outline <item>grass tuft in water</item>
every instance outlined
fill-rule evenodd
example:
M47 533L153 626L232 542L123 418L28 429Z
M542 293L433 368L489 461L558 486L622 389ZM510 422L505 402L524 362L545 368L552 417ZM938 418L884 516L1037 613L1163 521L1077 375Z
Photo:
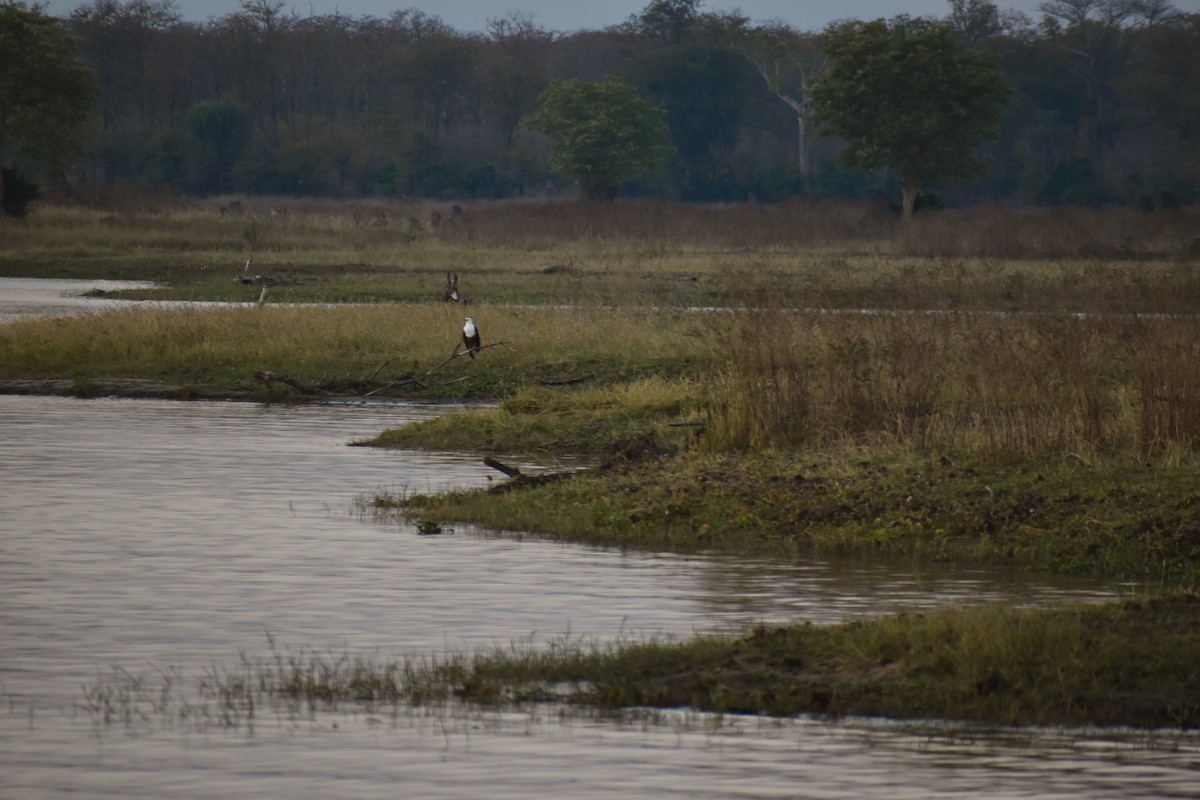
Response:
M160 672L157 682L121 671L84 687L80 709L104 724L146 725L154 720L248 728L266 711L294 719L355 706L370 712L458 701L491 708L545 702L605 711L644 707L781 716L804 714L959 720L1014 725L1089 725L1200 729L1200 692L1193 670L1200 656L1200 593L1184 591L1097 605L1042 609L996 606L901 614L828 626L756 627L741 635L705 635L681 642L665 639L622 640L604 643L564 636L543 645L526 642L437 657L374 660L364 655L291 652L274 647L264 657L244 657L233 667L212 666L196 681L197 698L185 699L178 672Z

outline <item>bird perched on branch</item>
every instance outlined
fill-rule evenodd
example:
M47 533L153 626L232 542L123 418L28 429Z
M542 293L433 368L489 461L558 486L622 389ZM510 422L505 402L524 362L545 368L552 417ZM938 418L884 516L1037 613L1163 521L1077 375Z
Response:
M462 338L468 354L473 360L481 348L481 341L479 331L477 327L471 318L467 317L464 324Z
M257 305L261 308L267 300L271 287L276 286L276 281L269 276L261 274L249 275L253 257L251 254L245 265L242 276L234 280L244 285L261 285L261 290Z

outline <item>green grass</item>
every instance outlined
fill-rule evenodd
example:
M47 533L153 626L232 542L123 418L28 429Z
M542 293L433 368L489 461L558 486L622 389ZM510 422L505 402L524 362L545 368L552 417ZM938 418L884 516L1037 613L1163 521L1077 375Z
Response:
M1033 570L1179 580L1190 586L1200 579L1200 528L1193 519L1200 496L1195 483L1195 459L1180 463L1131 464L1121 459L1084 463L1072 458L1004 465L899 450L866 453L855 450L840 453L761 453L752 458L689 451L519 491L497 494L480 490L379 499L379 513L400 513L502 529L528 530L568 540L605 545L656 549L715 551L790 558L814 554L1001 565Z
M260 310L253 307L177 309L149 307L85 317L27 320L0 327L0 379L65 378L95 382L105 379L136 378L244 388L255 384L254 371L269 370L352 394L378 390L381 383L396 382L394 394L413 397L492 398L510 395L523 386L584 379L601 386L634 381L653 375L682 377L697 372L710 356L693 333L700 320L680 316L602 308L578 310L477 305L468 310L480 327L486 349L477 359L460 358L444 363L460 343L464 309L444 304L332 307L285 307L269 304Z
M815 552L1133 576L1189 587L1200 577L1200 531L1194 522L1200 429L1200 258L1195 212L1142 216L1118 211L954 211L899 225L852 203L709 207L656 203L476 203L456 218L445 205L247 200L247 214L219 216L214 201L112 211L44 207L23 224L0 220L0 276L150 279L167 285L137 298L243 301L233 308L142 308L87 318L31 320L0 326L0 380L59 379L87 397L124 378L230 390L258 389L254 371L270 370L341 395L489 399L495 406L379 434L376 444L584 458L614 466L530 490L366 499L382 513L401 513L431 527L456 520L614 546L800 556ZM1090 609L960 611L673 644L650 642L599 650L561 643L542 652L447 657L444 663L377 664L350 657L253 660L204 678L213 719L242 721L264 697L311 703L421 701L455 696L481 702L560 697L548 687L576 685L570 699L609 706L690 704L705 709L935 716L996 721L1196 725L1196 684L1181 664L1195 664L1196 597L1186 593L1161 600ZM233 279L251 252L257 268L283 281L264 309ZM449 359L466 313L479 324L487 348L477 359ZM127 713L141 692L97 685L91 698L99 713ZM466 307L434 303L448 270L458 272Z
M542 698L546 685L572 685L569 700L607 707L687 707L709 711L787 715L802 713L970 720L1012 724L1121 725L1194 728L1200 725L1200 689L1192 670L1200 649L1200 597L1185 593L1152 600L1131 600L1104 606L1054 609L974 608L855 621L827 627L808 625L756 629L740 637L702 636L683 643L646 642L599 649L580 648L529 656L494 652L446 674L456 695L481 702Z
M757 627L741 635L703 635L686 641L626 640L605 644L562 638L541 646L515 644L472 652L379 660L361 655L271 649L266 656L245 656L234 666L215 665L194 680L194 694L178 670L160 670L151 679L120 670L84 685L80 708L101 722L139 726L163 723L252 728L272 712L301 716L355 704L376 712L408 704L434 704L457 700L488 707L545 701L610 710L651 707L784 716L800 713L973 721L1000 724L1200 728L1200 688L1193 669L1200 656L1200 596L1189 591L1099 605L1045 609L976 607L857 620L830 626Z
M541 454L555 458L565 456L595 456L623 439L653 429L676 443L684 443L691 432L685 423L695 420L700 411L697 384L688 378L669 381L655 375L627 383L589 386L571 392L544 386L523 386L494 408L447 413L435 419L385 431L365 444L391 447Z

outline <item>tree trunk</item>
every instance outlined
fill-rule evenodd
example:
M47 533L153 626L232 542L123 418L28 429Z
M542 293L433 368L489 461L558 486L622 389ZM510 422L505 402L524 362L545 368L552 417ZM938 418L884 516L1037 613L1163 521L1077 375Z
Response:
M798 112L798 155L799 171L804 178L807 186L809 174L809 164L807 140L807 122L808 114L805 112Z
M901 186L902 192L902 216L905 221L911 221L915 208L915 202L921 188L913 183L902 182Z
M807 122L811 112L811 101L808 100L806 92L799 100L782 92L775 92L777 96L797 113L798 131L798 162L799 170L807 183L809 168L807 137Z

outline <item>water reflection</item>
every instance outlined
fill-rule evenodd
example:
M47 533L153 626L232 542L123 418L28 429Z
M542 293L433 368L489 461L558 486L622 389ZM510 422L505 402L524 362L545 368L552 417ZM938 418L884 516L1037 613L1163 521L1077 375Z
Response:
M984 729L900 726L852 721L835 724L803 719L779 722L666 713L643 724L599 722L535 712L522 714L407 714L397 718L329 715L262 728L254 737L216 733L197 737L104 735L90 741L67 724L38 722L20 737L0 737L14 768L5 770L6 797L233 798L282 797L311 798L591 798L943 798L1127 800L1131 798L1194 798L1200 752L1194 740L1169 739L1152 749L1140 738L1088 738L1076 732L1006 735Z
M823 561L783 564L728 557L712 557L712 568L704 570L700 578L714 616L753 617L775 624L804 619L821 625L851 618L943 607L999 602L1022 606L1039 606L1069 600L1073 602L1101 602L1136 589L1135 585L1068 576L1036 576L1016 571L952 568L935 565L895 564L851 561Z

